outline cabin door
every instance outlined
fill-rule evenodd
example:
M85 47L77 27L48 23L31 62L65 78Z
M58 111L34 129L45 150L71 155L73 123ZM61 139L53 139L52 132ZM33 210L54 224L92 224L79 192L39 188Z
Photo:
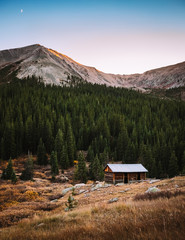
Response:
M128 183L128 174L126 173L124 173L124 183Z
M138 175L137 180L141 180L140 173L138 173Z

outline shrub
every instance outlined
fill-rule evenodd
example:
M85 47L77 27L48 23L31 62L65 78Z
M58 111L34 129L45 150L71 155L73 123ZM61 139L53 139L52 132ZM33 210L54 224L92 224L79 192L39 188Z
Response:
M28 218L28 217L33 215L34 213L34 211L29 209L22 209L17 210L6 210L0 213L0 227L5 227L10 226L15 223L19 222L20 220L24 218Z
M152 192L141 194L139 194L135 195L134 199L135 201L142 200L154 200L160 198L168 198L168 199L172 197L176 197L180 195L185 195L185 191L184 191L179 190L174 192L166 191L154 192L150 193Z
M29 200L33 201L37 199L38 197L39 199L39 196L37 192L32 191L28 190L30 191L26 191L24 194L26 198L27 201L31 201Z
M69 194L68 200L66 204L66 207L68 207L64 210L67 211L71 210L77 205L77 201L70 195Z
M38 210L45 211L51 211L57 208L58 206L58 204L56 203L47 203L41 202L43 203L39 203L36 207L35 210L40 211Z

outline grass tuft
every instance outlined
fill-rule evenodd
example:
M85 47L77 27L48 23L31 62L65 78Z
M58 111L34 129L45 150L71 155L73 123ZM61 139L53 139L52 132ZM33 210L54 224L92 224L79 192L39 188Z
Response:
M151 193L137 194L134 198L135 201L142 200L153 200L161 198L167 198L169 199L173 197L176 197L181 195L185 196L185 191L178 190L174 192L166 191L155 192Z

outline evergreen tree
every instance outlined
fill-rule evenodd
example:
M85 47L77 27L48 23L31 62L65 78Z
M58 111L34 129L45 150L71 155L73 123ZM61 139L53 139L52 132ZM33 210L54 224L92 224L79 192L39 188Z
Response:
M88 149L87 157L86 158L87 162L93 162L94 157L94 153L92 148L91 145Z
M40 139L37 152L37 163L40 165L47 165L48 161L48 158L47 157L45 148L44 143L43 144L41 137Z
M69 166L69 162L67 148L65 145L63 145L61 155L61 164L60 162L61 166L62 169L67 169Z
M10 158L6 169L4 169L2 175L2 179L6 180L10 180L13 182L11 183L15 183L17 182L17 178L15 172L13 168L13 166L11 158Z
M92 180L103 180L104 175L103 172L103 168L101 164L100 163L98 156L96 155L93 161L90 165L90 168L89 173Z
M162 172L163 174L161 163L159 160L157 167L156 173L156 177L159 178L163 177L163 176Z
M57 122L57 129L60 129L63 134L65 131L65 125L63 116L60 115Z
M120 134L119 134L117 142L117 157L118 159L116 160L121 161L125 161L126 149L127 149L128 141L129 140L128 137L127 129L125 127L123 123L122 122L121 127Z
M44 141L47 152L48 153L50 154L53 148L54 148L53 143L54 145L54 140L52 132L51 122L48 120L47 120L44 126L43 141Z
M184 150L183 154L181 162L182 162L182 169L181 170L184 175L185 173L185 152Z
M13 168L13 166L11 158L10 157L6 170L6 179L11 179L12 176L14 171Z
M168 171L169 177L173 177L177 175L178 174L178 170L177 159L174 151L173 151L170 158L169 163Z
M101 181L105 180L104 179L104 173L102 164L100 164L98 176L98 180Z
M129 141L128 144L127 148L125 152L125 158L124 160L126 161L123 161L129 164L130 163L135 163L136 161L136 153L134 144Z
M34 173L33 162L32 157L29 156L26 162L25 167L25 168L22 173L20 177L21 180L33 180L33 171Z
M74 162L75 150L75 144L74 137L72 132L72 128L69 120L67 120L67 129L66 138L67 146L68 154L69 162L70 166L73 166Z
M62 155L61 157L63 146L64 142L63 144L63 134L61 130L59 129L55 139L55 150L57 154L57 158L60 165L61 165L61 161L62 159L61 160Z
M100 164L104 166L109 162L109 157L107 152L106 151L105 149L103 153L100 153L99 160L100 160Z
M17 181L17 178L14 170L14 168L11 176L11 181L14 185Z
M147 168L148 172L148 176L151 177L156 177L157 172L155 159L153 158L151 148L148 146L147 146L144 153L143 158L144 156L144 166Z
M25 129L26 134L26 138L27 146L26 145L27 150L29 150L33 151L33 133L34 135L33 127L33 123L32 118L30 115L27 119L25 124L26 126L25 125L26 131Z
M52 176L58 175L59 173L58 163L57 158L57 153L53 151L52 151L50 159L51 168L51 172Z
M82 152L80 152L78 156L78 161L77 172L77 176L78 180L82 181L82 182L86 183L87 179L87 170L84 156Z
M5 159L5 155L4 151L5 147L4 144L4 140L5 139L1 138L1 159Z
M152 177L156 177L157 175L156 161L155 160L152 156L151 158L151 162L150 160L151 167L149 168L151 169L150 172L151 170L150 175Z

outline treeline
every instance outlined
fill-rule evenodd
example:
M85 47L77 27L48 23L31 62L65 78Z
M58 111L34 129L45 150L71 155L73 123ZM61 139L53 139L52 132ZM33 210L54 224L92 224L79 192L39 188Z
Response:
M131 90L81 83L76 86L64 87L45 85L33 78L26 80L18 80L14 79L10 84L1 84L0 89L0 152L1 159L5 159L14 158L23 154L30 152L34 154L45 152L49 155L54 151L52 158L56 156L58 164L63 170L73 165L79 150L87 151L86 161L89 161L91 167L90 172L91 178L96 178L92 170L97 163L101 166L100 169L109 161L121 161L124 163L142 163L149 171L149 176L154 177L160 177L173 176L182 172L185 166L185 102L170 101L154 98ZM45 161L44 158L39 161Z

